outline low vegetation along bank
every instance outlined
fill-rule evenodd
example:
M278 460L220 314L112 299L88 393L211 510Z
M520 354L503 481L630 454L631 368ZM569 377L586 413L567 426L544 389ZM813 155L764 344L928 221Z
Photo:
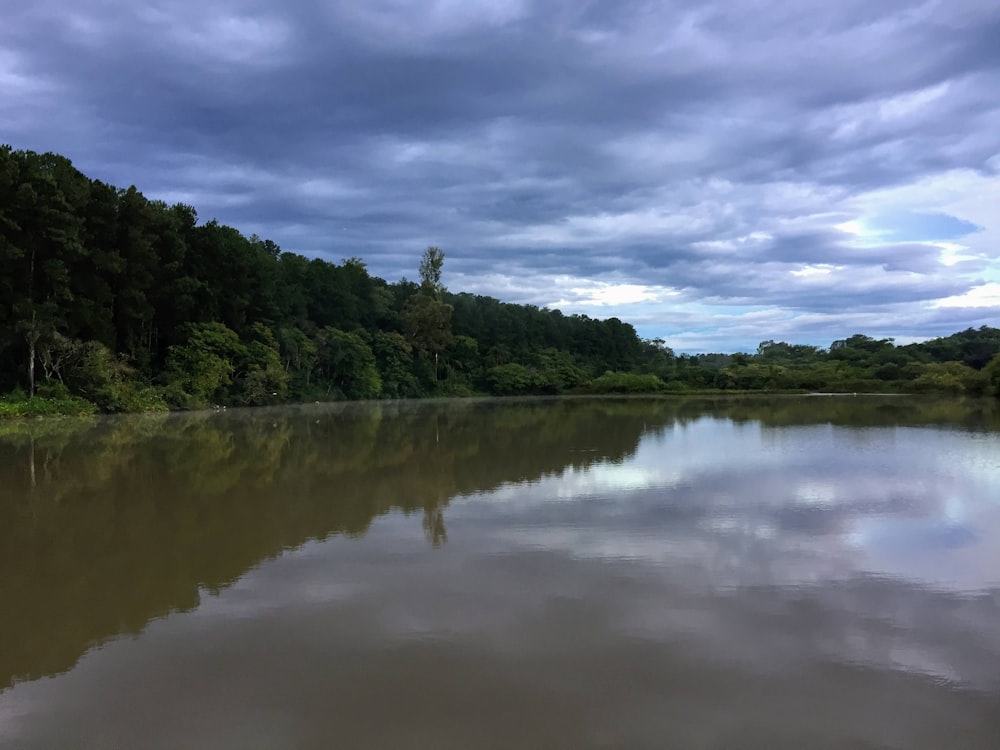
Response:
M907 347L858 334L832 343L828 349L767 340L749 354L675 355L663 340L640 340L633 327L615 318L602 320L446 290L441 282L444 254L429 247L419 262L417 281L388 282L369 274L363 261L354 257L337 264L284 251L272 242L211 221L199 224L194 207L148 200L135 188L122 189L85 177L64 157L0 147L0 393L0 417L198 408L211 405L258 405L298 401L440 396L725 391L926 392L1000 396L1000 329L983 327Z

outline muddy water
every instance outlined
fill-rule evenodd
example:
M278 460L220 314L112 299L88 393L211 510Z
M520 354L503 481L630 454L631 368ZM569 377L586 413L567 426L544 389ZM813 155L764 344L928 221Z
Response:
M665 748L993 748L1000 738L1000 415L995 404L883 398L469 401L379 405L364 404L0 425L0 748Z

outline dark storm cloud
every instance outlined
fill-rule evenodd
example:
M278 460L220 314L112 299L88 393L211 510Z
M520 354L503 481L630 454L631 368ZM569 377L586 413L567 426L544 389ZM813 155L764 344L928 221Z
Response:
M1000 9L989 0L808 3L783 6L759 2L627 2L614 4L504 0L279 4L272 1L127 3L13 0L0 30L0 137L18 147L63 152L89 175L195 206L201 214L274 239L287 249L336 259L357 255L390 280L412 272L425 244L443 246L452 288L624 317L674 336L689 332L664 323L717 303L830 313L881 305L901 325L932 312L933 303L998 279L997 232L981 203L1000 192L1000 107L992 93L1000 87ZM603 285L661 290L593 308L579 289ZM855 277L824 281L816 265L848 268ZM666 307L648 306L648 298L669 289L684 292ZM744 333L717 339L732 347ZM979 307L982 322L997 307ZM879 233L864 235L866 219Z

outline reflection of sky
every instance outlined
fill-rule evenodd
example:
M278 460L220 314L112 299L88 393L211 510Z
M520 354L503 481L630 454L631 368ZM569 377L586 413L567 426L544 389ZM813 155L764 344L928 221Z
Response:
M564 553L578 560L599 560L645 570L671 587L745 598L815 601L830 619L845 621L832 652L836 661L871 663L961 681L977 674L991 683L1000 663L1000 436L913 428L843 429L825 425L776 430L705 419L643 439L633 460L622 464L606 463L464 500L449 509L449 525L489 527L497 538L517 549ZM648 603L630 617L638 632L695 629L721 653L739 647L740 635L713 610L678 611L675 596L660 608ZM988 603L933 623L932 633L917 634L924 622L912 618L958 596ZM954 628L988 659L956 655L941 647ZM883 637L868 632L871 618L903 633L887 652ZM857 587L880 589L878 596L857 597Z
M739 583L787 583L862 573L931 582L958 590L986 588L1000 584L1000 537L995 526L1000 513L1000 437L989 435L904 428L845 430L826 425L764 430L757 423L738 425L722 420L704 419L645 437L631 461L568 470L527 485L511 485L453 506L449 514L453 522L464 514L502 516L511 522L500 532L537 549L563 548L577 556L619 557L665 564L704 554L706 546L732 546L738 541L765 540L771 551L782 549L798 553L763 570L766 580L717 580L720 585ZM918 564L925 556L933 556L933 566ZM554 503L566 504L565 513L549 507Z

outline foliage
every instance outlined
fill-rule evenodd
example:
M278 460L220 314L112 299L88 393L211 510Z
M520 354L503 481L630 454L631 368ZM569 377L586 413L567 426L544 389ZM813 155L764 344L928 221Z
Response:
M246 350L239 340L237 334L222 323L200 323L187 326L187 342L169 347L165 370L166 396L177 406L191 408L203 407L212 400L225 400L225 388L232 383L232 376L235 370L234 361L246 358Z
M254 406L283 401L287 396L291 379L289 373L282 367L278 342L273 332L260 322L253 324L243 364L240 396L243 403Z
M913 391L941 393L981 395L986 392L988 383L988 374L958 362L947 362L939 363L935 362L920 366L920 374L913 381L910 387Z
M418 271L420 279L421 290L433 297L439 297L445 291L442 282L442 271L444 259L444 253L438 247L428 247L422 257Z
M532 378L530 372L522 365L515 363L509 363L493 367L488 371L487 378L492 393L503 396L522 395L530 391L532 384Z
M168 407L160 394L148 384L142 382L134 368L129 365L125 355L116 355L99 341L78 342L79 357L67 371L65 381L72 391L95 403L104 412L130 412L165 411Z
M994 396L1000 397L1000 354L996 354L989 362L983 371L986 377L986 386L985 393Z
M77 396L73 396L64 390L56 390L29 396L23 391L16 391L0 399L0 418L17 418L51 416L85 416L93 414L98 410L96 405Z
M429 246L417 264L418 281L389 282L370 275L363 261L352 257L337 264L284 251L273 242L212 221L200 224L194 207L149 200L134 187L122 189L85 177L64 156L0 148L0 393L19 388L59 402L70 393L108 412L226 405L254 405L331 398L403 398L440 395L674 391L745 390L860 392L885 391L1000 396L1000 329L983 326L917 344L897 346L892 339L856 334L832 342L829 349L766 339L752 353L677 355L662 339L642 340L632 326L616 318L603 320L447 290L443 282L445 252ZM58 408L38 402L34 409Z
M655 375L608 371L591 382L589 389L596 393L650 393L663 390L665 384Z
M343 397L354 399L368 399L377 397L381 393L382 383L374 355L370 347L360 333L350 333L328 326L319 334L318 362L325 379L335 387Z
M534 384L538 392L556 394L571 391L588 381L587 374L576 362L572 354L568 352L549 347L538 353L536 363L537 367L534 377Z
M412 347L400 333L393 332L375 331L371 336L371 348L376 361L376 365L382 384L382 396L388 398L403 398L419 396L421 392L412 368Z

